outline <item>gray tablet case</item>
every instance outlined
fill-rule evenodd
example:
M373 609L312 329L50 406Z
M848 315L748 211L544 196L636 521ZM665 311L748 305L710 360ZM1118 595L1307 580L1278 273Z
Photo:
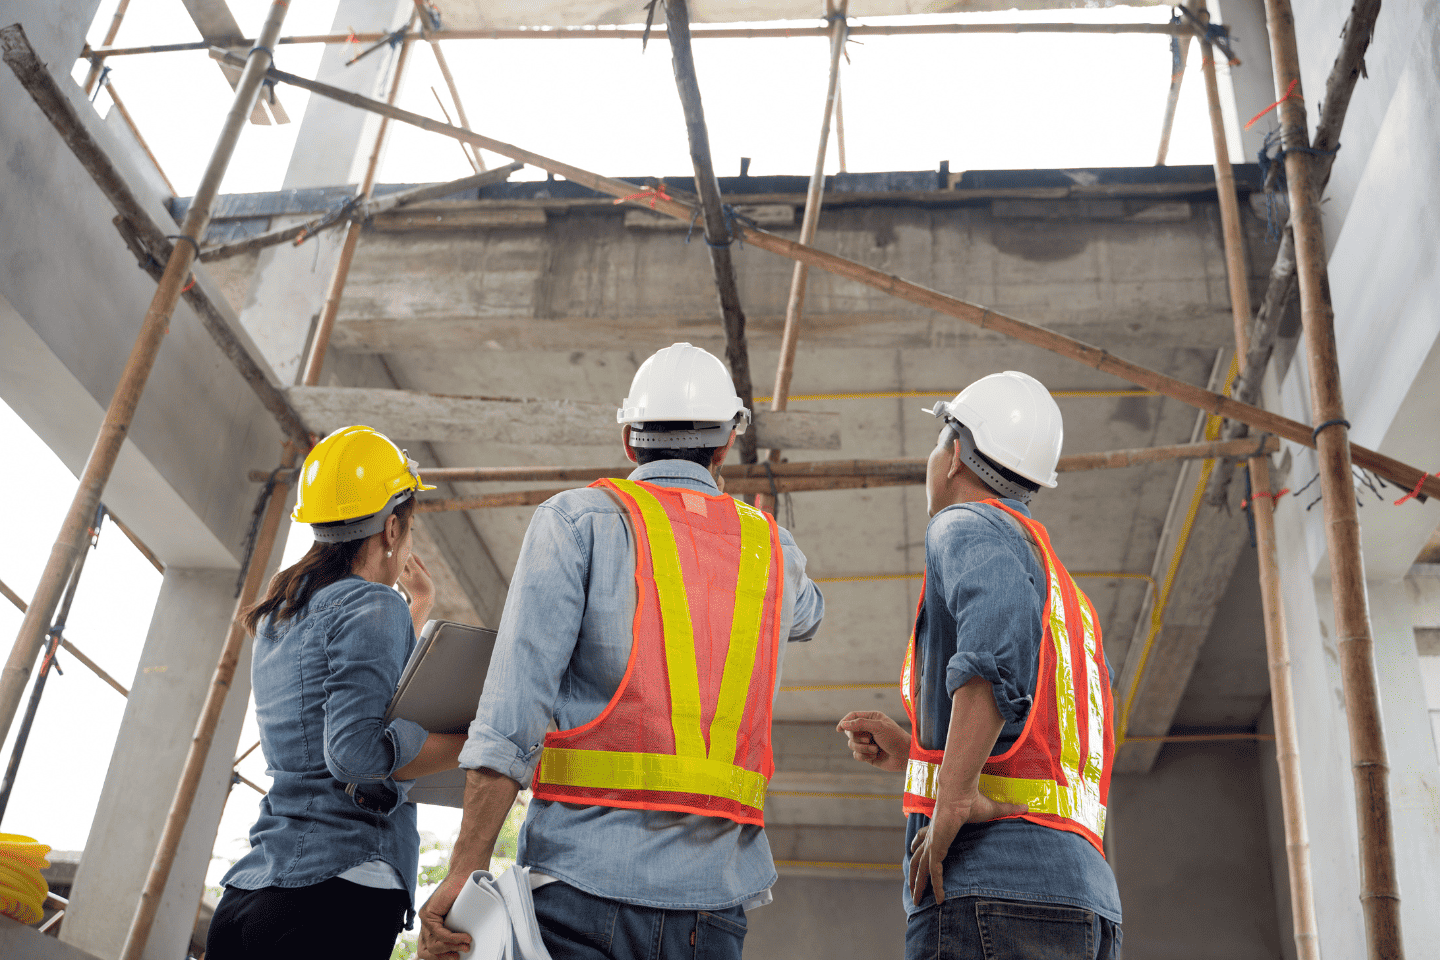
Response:
M403 672L386 713L386 723L398 717L414 721L431 733L465 733L474 717L487 672L496 636L496 631L450 621L432 620L427 623ZM459 769L418 779L407 796L411 802L463 807L465 770Z

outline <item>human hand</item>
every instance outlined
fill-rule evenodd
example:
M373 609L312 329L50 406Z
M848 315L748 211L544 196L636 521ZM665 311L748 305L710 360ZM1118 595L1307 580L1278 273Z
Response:
M461 951L469 952L472 940L468 934L453 931L444 926L444 920L463 887L466 876L451 871L417 913L420 920L420 930L418 938L418 955L421 960L459 960Z
M920 828L911 844L911 857L908 880L912 901L918 904L928 885L933 887L936 903L943 903L945 898L943 883L943 864L955 837L964 824L984 822L1028 812L1028 805L998 802L977 791L952 802L944 798L942 792L930 823Z
M427 567L418 554L412 551L400 573L399 582L411 599L412 605L418 602L434 603L434 585Z
M855 759L890 772L899 772L905 770L911 743L911 736L886 714L876 711L852 711L839 721L835 730L846 734L847 744Z

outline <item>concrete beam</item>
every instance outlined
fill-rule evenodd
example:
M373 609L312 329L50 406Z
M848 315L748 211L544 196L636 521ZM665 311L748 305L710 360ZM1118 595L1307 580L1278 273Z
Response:
M396 439L442 442L491 442L521 444L588 445L614 446L620 430L614 421L614 405L594 402L434 395L404 390L382 390L348 387L299 387L288 390L288 397L308 423L324 433L352 423L364 423ZM832 450L841 448L839 413L756 412L753 428L757 443L766 448Z

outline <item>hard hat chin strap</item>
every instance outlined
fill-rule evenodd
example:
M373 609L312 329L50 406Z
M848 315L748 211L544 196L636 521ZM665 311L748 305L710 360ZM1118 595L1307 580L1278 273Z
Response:
M1004 497L1028 504L1035 491L1029 489L1005 477L981 456L975 444L973 433L967 426L952 418L946 417L945 422L957 435L960 442L962 462L978 475L987 486Z

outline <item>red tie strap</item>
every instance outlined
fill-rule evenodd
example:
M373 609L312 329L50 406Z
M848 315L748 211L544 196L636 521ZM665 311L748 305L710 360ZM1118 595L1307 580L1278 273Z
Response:
M1421 491L1426 479L1437 474L1427 472L1422 474L1419 480L1413 489L1406 495L1394 501L1394 505L1399 506L1409 500L1417 498L1421 495Z

